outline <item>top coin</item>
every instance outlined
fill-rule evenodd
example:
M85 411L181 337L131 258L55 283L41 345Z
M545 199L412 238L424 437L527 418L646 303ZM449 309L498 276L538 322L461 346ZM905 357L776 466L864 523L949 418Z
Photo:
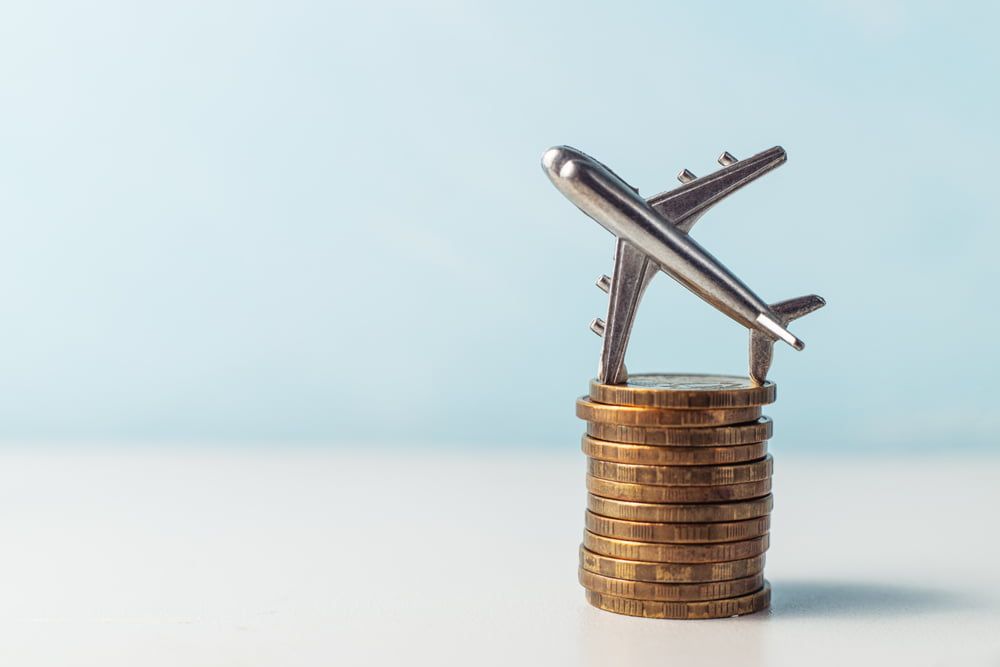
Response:
M595 380L590 381L590 397L593 401L612 405L682 409L728 408L756 406L774 403L776 396L776 385L768 380L762 385L755 385L750 378L738 376L699 374L637 374L629 376L626 383L619 385L602 384Z

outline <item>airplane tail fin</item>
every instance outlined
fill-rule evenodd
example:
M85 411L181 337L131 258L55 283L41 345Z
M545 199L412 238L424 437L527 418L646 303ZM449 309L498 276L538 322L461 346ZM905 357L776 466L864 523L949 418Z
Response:
M774 340L756 329L750 329L750 377L759 384L764 382L772 360ZM826 305L826 301L818 295L808 295L769 304L771 309L779 318L782 325L786 325L790 322L806 315Z

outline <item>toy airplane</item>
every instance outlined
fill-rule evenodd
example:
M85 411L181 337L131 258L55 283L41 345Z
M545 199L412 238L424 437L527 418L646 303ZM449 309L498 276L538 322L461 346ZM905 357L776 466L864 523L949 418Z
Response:
M628 380L623 358L641 294L655 274L662 270L707 302L750 330L750 378L763 384L769 369L775 340L780 339L800 351L805 344L786 329L789 322L825 305L824 299L814 294L769 305L687 234L708 207L787 161L783 148L775 147L739 162L726 151L719 159L722 169L699 179L685 169L677 178L684 184L675 190L646 199L602 163L574 148L562 146L549 149L542 157L542 165L551 181L568 199L617 238L613 276L598 279L598 286L610 295L607 321L595 320L590 327L604 338L598 377L605 384L620 384Z

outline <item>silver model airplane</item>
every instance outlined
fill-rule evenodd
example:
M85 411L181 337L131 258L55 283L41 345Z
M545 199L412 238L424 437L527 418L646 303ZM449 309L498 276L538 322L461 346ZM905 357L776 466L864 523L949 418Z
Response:
M571 202L617 237L613 277L602 276L596 284L610 296L607 321L595 320L590 327L604 338L598 377L602 383L617 384L628 380L623 358L639 301L652 277L661 270L750 331L750 376L755 382L764 383L771 362L774 342L779 338L800 351L805 344L786 329L788 323L825 305L824 299L814 294L768 305L687 234L708 208L743 186L786 162L784 149L777 146L740 162L726 151L719 159L722 169L699 179L686 169L678 175L682 187L646 199L602 163L576 149L564 146L549 149L542 157L542 165L551 181Z

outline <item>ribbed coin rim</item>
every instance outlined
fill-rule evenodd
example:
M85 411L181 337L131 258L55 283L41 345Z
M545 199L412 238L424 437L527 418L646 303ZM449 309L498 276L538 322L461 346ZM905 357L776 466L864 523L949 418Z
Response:
M615 499L648 503L678 504L696 504L701 502L715 504L732 501L749 500L765 496L771 493L771 479L727 485L703 486L676 486L636 484L603 479L586 474L586 487L589 492L599 496Z
M764 579L763 571L744 577L720 581L679 583L647 582L611 577L581 568L578 571L578 581L585 589L601 594L640 600L678 602L690 602L724 600L749 594L762 588ZM614 592L615 587L623 591L619 593Z
M751 422L727 425L694 427L659 427L637 426L591 421L587 421L586 431L588 435L596 439L612 442L651 446L680 446L685 447L708 446L713 447L746 444L769 440L773 434L773 421L768 416L763 416Z
M655 503L614 499L588 493L587 509L599 515L614 519L655 523L704 523L738 521L767 515L773 510L773 494L768 494L759 498L713 503ZM731 510L739 510L749 512L731 517L725 513ZM716 512L720 518L696 519L690 517L697 516L711 516ZM617 509L622 510L615 514L609 513ZM678 518L661 518L665 516ZM692 515L685 518L685 514Z
M611 481L654 486L721 486L762 481L771 477L773 472L773 459L769 454L758 460L733 464L675 466L622 463L601 460L588 457L587 462L588 472L595 477ZM739 475L746 472L748 479L712 479L712 476ZM640 479L639 476L659 480Z
M724 562L749 558L766 552L769 547L769 534L745 540L704 544L677 544L624 540L597 535L585 529L583 544L587 550L601 555L628 560L647 561L665 563L699 563ZM604 549L616 548L621 553L609 553L602 550L601 543L605 543ZM745 548L748 552L734 557L730 552ZM626 552L635 554L632 558L620 554Z
M771 596L771 586L765 578L763 588L748 595L722 600L699 602L666 602L630 599L586 591L586 599L594 607L617 614L652 618L675 619L697 619L722 618L755 613L765 610L770 606Z
M689 466L734 465L741 463L748 463L764 458L768 453L768 441L733 445L706 447L662 446L624 443L602 440L584 434L581 438L581 451L589 457L597 460L634 465Z
M699 428L732 425L758 421L761 416L761 406L699 410L688 410L609 405L593 402L585 395L576 400L576 416L582 420L629 426Z
M766 405L776 402L776 385L768 380L762 385L733 389L702 390L688 389L676 389L632 386L627 383L620 385L610 385L601 383L594 378L590 382L589 395L592 400L598 403L625 406L690 409L729 408ZM632 375L630 378L661 376L716 378L739 377L707 374L687 373L648 373Z
M766 553L742 559L708 563L667 563L652 561L631 560L602 555L591 551L581 544L579 550L579 566L602 575L631 580L665 583L701 583L715 581L724 581L763 572L766 564ZM614 575L605 573L610 570Z
M710 522L644 522L616 519L600 515L588 510L585 513L585 528L596 535L629 541L680 544L698 544L719 543L746 540L762 536L770 531L770 514L738 521ZM718 531L722 536L713 536L712 531ZM742 529L749 531L744 534L736 534Z

